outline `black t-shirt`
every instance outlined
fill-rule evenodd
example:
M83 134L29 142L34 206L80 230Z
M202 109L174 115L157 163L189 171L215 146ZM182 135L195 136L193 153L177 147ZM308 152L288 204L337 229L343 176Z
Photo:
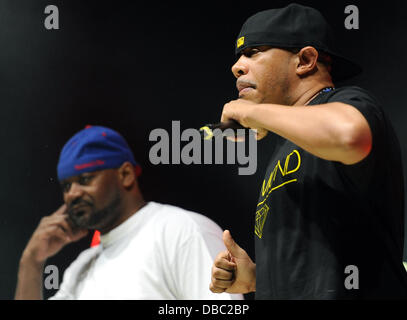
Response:
M404 232L404 191L401 155L399 142L391 125L376 99L366 91L357 87L342 87L329 92L323 92L311 101L310 106L332 102L342 102L353 106L361 112L368 122L372 132L373 140L371 152L365 159L353 165L347 165L318 158L289 141L276 135L277 140L261 188L255 219L256 285L256 299L316 299L407 298L407 274L402 264Z

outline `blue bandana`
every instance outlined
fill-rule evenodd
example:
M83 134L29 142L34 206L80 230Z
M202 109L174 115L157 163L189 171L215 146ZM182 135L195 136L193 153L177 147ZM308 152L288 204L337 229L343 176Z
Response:
M57 168L58 177L59 181L87 172L91 172L106 169L119 168L124 162L128 161L135 166L137 175L141 174L141 168L135 160L132 152L124 138L120 134L113 130L106 127L98 126L85 126L87 127L77 133L66 143L61 152Z

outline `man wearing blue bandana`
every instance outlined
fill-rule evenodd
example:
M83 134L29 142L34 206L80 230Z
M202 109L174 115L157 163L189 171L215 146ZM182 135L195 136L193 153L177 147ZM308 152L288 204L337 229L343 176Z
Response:
M50 299L242 299L242 295L231 295L226 293L219 297L208 289L207 281L210 277L210 268L218 251L223 249L222 231L216 223L202 215L173 206L144 201L137 182L141 169L124 138L117 132L108 128L99 126L88 126L71 138L62 149L57 169L65 203L53 214L43 218L28 243L21 257L15 299L42 299L42 274L46 260L57 253L66 245L82 238L91 230L101 231L100 244L81 253L65 272L59 291Z

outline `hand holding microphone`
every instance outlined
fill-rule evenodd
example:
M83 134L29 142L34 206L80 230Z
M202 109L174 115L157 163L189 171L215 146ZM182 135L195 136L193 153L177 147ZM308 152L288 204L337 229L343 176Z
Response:
M254 118L256 108L258 104L244 99L237 99L225 104L222 113L221 122L213 124L208 124L200 128L203 139L208 140L215 136L219 136L220 134L229 140L236 141L243 141L249 133L249 129L256 130L256 139L259 140L263 138L267 135L268 131L262 128L257 128L258 123ZM240 129L246 129L244 130L238 130Z
M199 129L204 140L208 140L214 137L215 136L217 136L216 131L214 132L215 129L219 129L222 131L222 135L226 137L232 136L235 137L241 136L245 135L247 130L244 131L246 132L242 135L240 131L236 130L239 129L247 129L235 120L231 119L224 122L221 122L213 124L207 124ZM230 131L231 130L225 130L228 129L233 129L233 133L231 136Z

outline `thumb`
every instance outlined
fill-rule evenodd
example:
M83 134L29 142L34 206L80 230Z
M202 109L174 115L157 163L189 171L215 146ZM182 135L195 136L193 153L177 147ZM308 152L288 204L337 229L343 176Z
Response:
M229 230L225 230L223 233L223 241L227 249L230 253L233 256L237 258L242 257L244 254L245 256L245 251L234 241Z

